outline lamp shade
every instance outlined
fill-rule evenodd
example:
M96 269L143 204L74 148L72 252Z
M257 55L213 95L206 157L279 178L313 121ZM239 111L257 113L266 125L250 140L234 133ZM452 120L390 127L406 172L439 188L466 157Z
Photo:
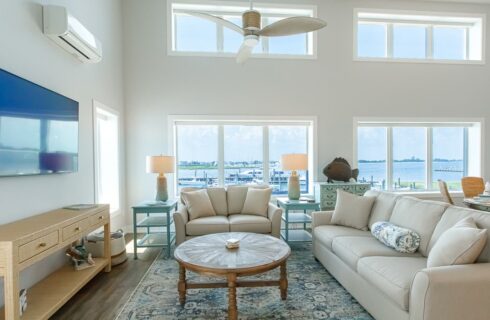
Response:
M308 168L308 158L307 154L285 154L281 156L281 164L282 170L307 170Z
M171 173L175 172L175 168L174 164L176 159L172 156L166 156L160 155L158 156L147 156L146 159L146 172L149 173Z

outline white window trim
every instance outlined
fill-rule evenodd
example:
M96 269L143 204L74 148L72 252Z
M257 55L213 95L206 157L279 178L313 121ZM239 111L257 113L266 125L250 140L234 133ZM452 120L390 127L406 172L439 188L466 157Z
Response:
M308 139L308 148L314 155L308 159L309 163L309 195L313 194L314 183L317 179L318 154L317 129L317 116L239 116L219 115L215 116L209 115L169 115L167 119L168 127L168 148L167 153L175 156L175 168L177 168L177 155L176 134L176 124L179 122L210 124L218 125L221 123L232 124L235 120L237 125L245 123L250 125L256 123L263 126L265 122L269 125L279 124L306 123L310 124L310 135L311 139ZM177 195L177 174L173 174L173 182L170 187L171 194ZM222 147L218 149L219 157L223 158L224 153L223 144L221 144ZM217 170L224 171L224 164L220 162ZM263 161L269 156L264 152ZM263 146L264 150L268 146L264 145L268 143L268 139ZM220 185L224 185L223 181L219 181ZM267 138L264 135L263 142ZM264 164L264 173L266 166ZM221 173L218 178L221 179Z
M120 115L119 111L109 107L94 99L93 100L92 114L93 122L93 156L94 174L93 178L94 184L94 204L99 202L98 182L99 170L99 165L98 161L99 157L99 150L97 128L97 108L111 113L117 117L118 133L117 132L118 139L118 143L119 161L121 156L121 122ZM118 187L119 197L119 206L118 210L112 211L110 213L111 217L116 217L122 213L122 201L121 166L120 160L118 167L119 183Z
M236 58L236 53L218 52L186 52L174 50L173 36L175 23L172 8L172 4L176 3L181 4L195 4L197 0L167 0L167 30L166 34L167 40L167 56L195 57L231 58ZM268 59L304 60L317 60L318 56L317 52L318 48L318 36L317 32L312 32L309 36L310 41L308 51L311 49L311 54L300 55L296 54L280 54L258 53L253 53L251 58ZM303 9L312 11L312 17L317 17L317 6L309 5L286 4L272 3L264 3L254 2L254 7L258 8L262 7L283 9L284 7L292 9ZM250 3L246 2L226 1L204 1L203 5L216 5L243 6L248 7ZM220 38L216 40L220 43Z
M480 172L480 176L485 176L485 137L485 118L424 118L419 118L409 117L405 118L377 117L353 117L353 159L358 166L358 127L365 126L370 123L374 126L381 126L385 125L391 131L393 126L420 127L429 126L436 127L439 123L441 127L447 127L452 125L458 127L466 125L479 127L480 131L480 158L479 165L476 169ZM390 164L393 159L391 158L392 154L391 150L392 144L391 140L392 136L391 132L387 132L387 183L392 181L392 167ZM390 183L386 191L403 194L418 195L427 195L439 192L432 189L403 192L392 190ZM432 152L432 149L427 155L426 164L426 171L432 166L429 156ZM457 195L461 195L460 191L452 192ZM431 149L430 143L427 143L427 149ZM426 174L426 178L431 175Z
M355 8L353 15L353 61L358 62L383 62L398 63L445 64L468 65L486 65L486 14L472 13L446 12L421 11L403 10L375 9L369 8ZM391 53L390 55L388 51L388 57L381 58L371 57L357 57L358 50L357 46L358 40L358 15L360 12L369 13L403 14L413 15L449 17L474 18L482 18L482 37L481 44L482 56L481 60L458 60L436 59L415 59L393 58ZM391 37L390 33L393 30L387 30L387 37ZM466 47L466 56L469 56L469 51ZM390 46L390 41L387 39L387 46ZM390 52L390 47L386 49Z

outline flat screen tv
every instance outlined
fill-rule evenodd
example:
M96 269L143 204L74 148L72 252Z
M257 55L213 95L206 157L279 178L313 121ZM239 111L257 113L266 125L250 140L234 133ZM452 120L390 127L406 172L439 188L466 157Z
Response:
M78 102L28 81L4 70L0 69L0 176L36 175L73 172L78 171L78 138L79 106Z

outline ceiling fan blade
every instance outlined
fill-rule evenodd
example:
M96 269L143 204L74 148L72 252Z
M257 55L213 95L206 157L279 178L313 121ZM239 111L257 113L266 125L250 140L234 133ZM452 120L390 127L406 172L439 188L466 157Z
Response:
M320 19L311 17L299 17L291 17L280 20L269 25L261 29L257 34L262 36L266 36L270 37L275 36L285 36L309 32L318 30L326 26L327 24L326 22Z
M229 21L219 17L212 15L200 12L188 10L181 10L179 12L208 20L215 23L219 24L243 35L244 33L243 29L239 26Z
M244 42L240 48L237 55L236 60L237 63L240 64L244 64L250 57L255 46L251 46L246 44L246 42Z

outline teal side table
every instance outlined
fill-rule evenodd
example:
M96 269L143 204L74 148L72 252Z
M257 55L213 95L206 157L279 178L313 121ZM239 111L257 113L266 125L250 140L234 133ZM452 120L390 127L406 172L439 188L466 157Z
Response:
M173 223L172 212L177 209L178 200L169 200L165 202L158 202L154 205L153 202L144 203L132 207L133 211L134 253L134 259L137 259L137 249L144 247L161 247L167 249L167 258L170 258L171 249L171 245L175 237L175 232L172 232L171 227ZM141 239L137 239L137 234L139 228L146 228L146 235ZM162 232L155 232L151 229L157 227L166 229ZM138 215L145 214L146 216L144 219L138 222Z
M285 226L283 230L281 230L281 236L287 243L296 242L309 242L312 238L311 233L307 231L306 225L312 221L311 216L306 213L309 211L320 211L320 203L315 201L312 202L303 200L290 200L287 198L278 198L277 201L278 206L283 209L282 222L283 220ZM303 229L290 229L289 224L303 224ZM291 211L303 211L301 212L289 212Z
M320 203L321 210L334 210L336 203L337 189L341 189L347 192L358 195L362 195L371 188L370 183L336 183L318 182L314 184L314 192L315 200Z

